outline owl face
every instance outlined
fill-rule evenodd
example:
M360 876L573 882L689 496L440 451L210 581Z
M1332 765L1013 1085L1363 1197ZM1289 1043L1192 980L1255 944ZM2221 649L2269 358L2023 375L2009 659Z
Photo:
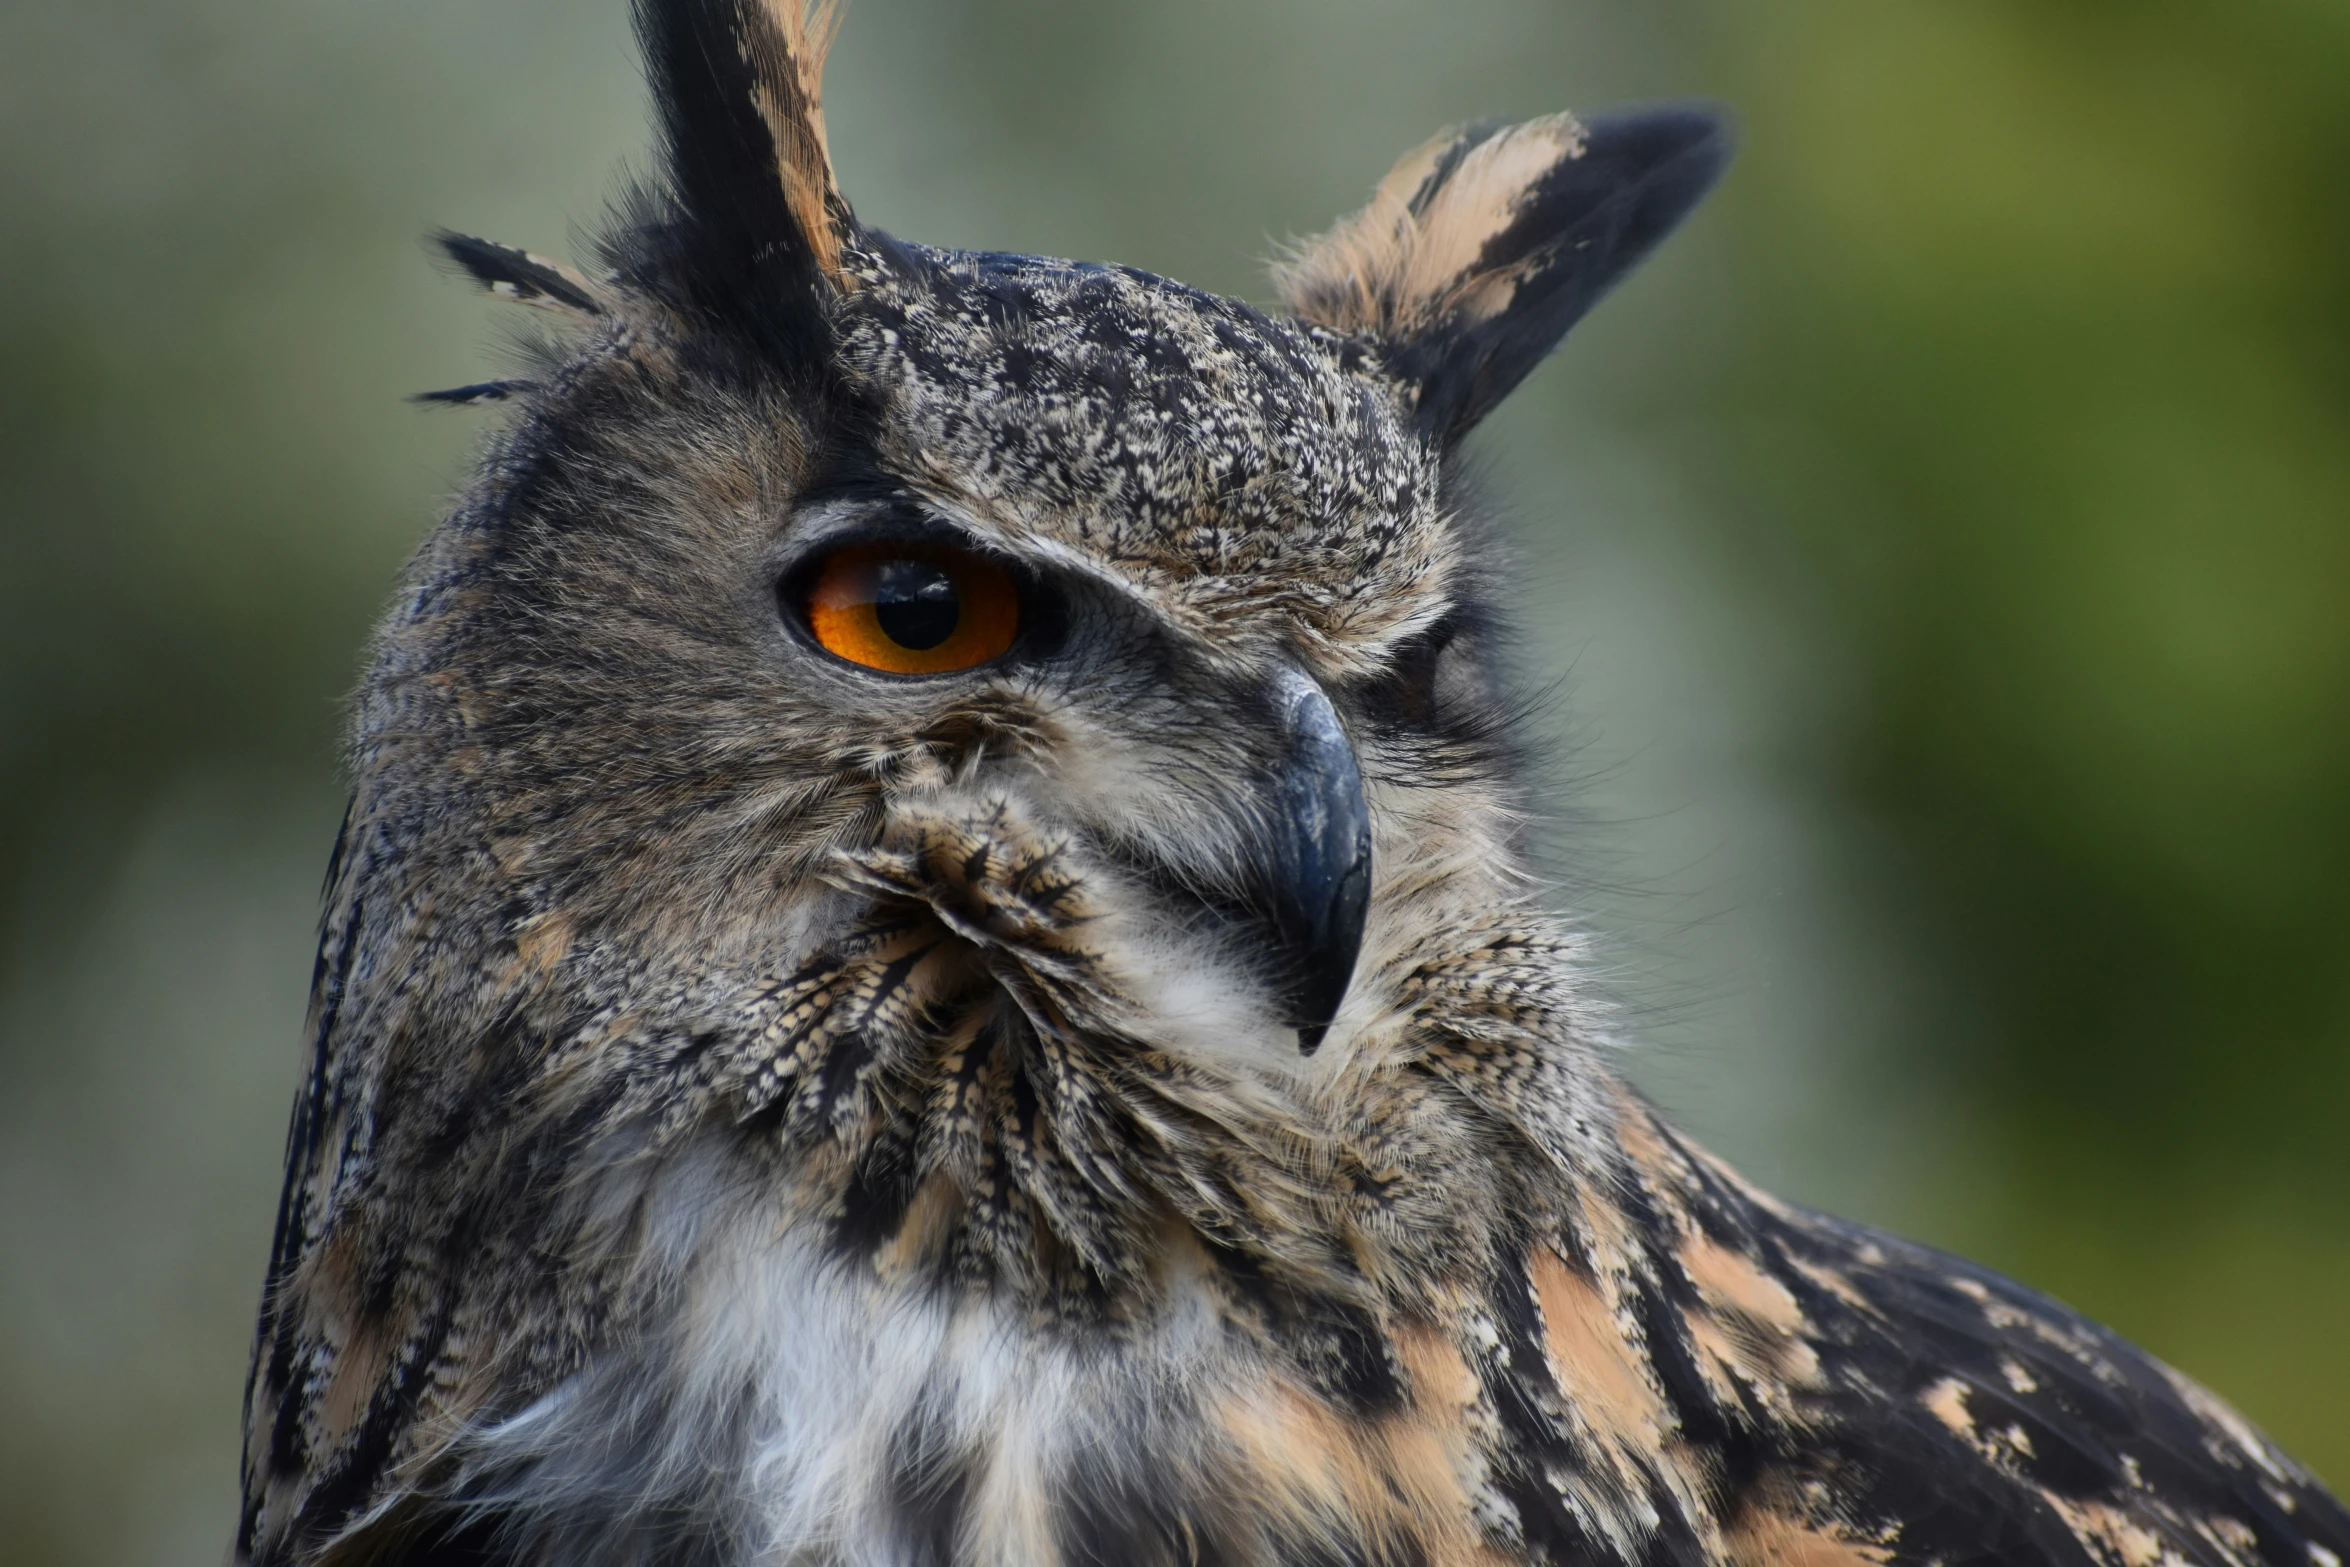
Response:
M1348 986L1374 880L1368 783L1384 817L1409 808L1380 790L1405 768L1465 761L1489 729L1489 706L1459 680L1441 717L1430 681L1440 658L1468 668L1453 606L1469 552L1441 497L1441 460L1354 345L1149 276L1120 269L889 246L861 254L835 313L839 373L871 415L864 453L877 494L841 505L841 527L983 553L1007 566L1022 623L999 668L980 660L907 693L921 725L979 696L1029 740L966 772L964 786L1016 795L1048 833L1066 833L1128 877L1121 904L1160 907L1193 969L1219 968L1238 991L1272 987L1257 1015L1289 1020L1307 1048L1319 1042ZM817 625L788 585L782 613ZM1375 731L1395 755L1361 766ZM1397 679L1402 656L1416 640L1420 659ZM1214 959L1199 940L1248 959Z
M642 11L670 177L613 239L599 279L481 241L450 240L451 255L500 293L559 310L580 328L415 570L360 697L349 899L372 962L414 979L365 989L367 1038L413 1039L414 1073L468 1114L473 1035L502 1038L533 1124L588 1166L710 1137L866 1243L894 1245L914 1213L945 1215L907 1245L925 1260L1043 1293L1140 1287L1177 1233L1239 1238L1317 1278L1353 1268L1328 1170L1425 1156L1372 1141L1435 1136L1418 1110L1366 1134L1364 1084L1408 1085L1415 1020L1453 951L1527 912L1494 612L1499 571L1458 490L1458 441L1701 196L1724 157L1717 123L1684 110L1446 134L1403 161L1361 214L1292 259L1275 314L1123 268L917 247L860 224L831 179L815 85L815 46L796 8L698 3Z
M1169 988L1222 996L1233 1047L1295 1056L1320 1044L1351 984L1378 873L1415 855L1373 852L1374 829L1407 843L1430 780L1486 771L1496 729L1479 622L1460 602L1477 569L1466 533L1445 505L1440 457L1352 344L1136 273L893 248L854 255L856 280L831 302L818 390L723 335L629 300L515 437L531 453L476 527L456 528L440 546L467 607L422 615L398 632L466 715L434 762L464 750L467 801L492 823L507 868L573 940L621 944L640 962L672 969L726 953L750 962L831 939L866 918L871 898L849 861L911 818L995 819L1083 887L1088 951L1119 951L1120 987L1137 1013L1173 1007ZM987 943L987 917L923 885L908 896ZM1494 791L1468 826L1498 844L1509 828Z
M690 13L728 41L648 35L671 143L671 190L615 242L611 276L594 284L480 245L467 263L504 290L556 297L592 319L585 350L550 378L487 489L439 548L470 612L419 617L414 661L467 693L469 792L561 939L618 942L645 964L804 947L863 917L870 888L843 865L914 812L1004 819L1083 885L1088 951L1124 949L1138 1011L1182 1013L1168 987L1228 1000L1207 1028L1255 1049L1311 1053L1363 985L1358 1024L1382 1011L1375 974L1406 951L1379 933L1391 888L1450 885L1466 903L1515 896L1514 807L1496 662L1490 545L1462 510L1450 458L1461 435L1700 194L1721 158L1712 121L1668 112L1589 130L1566 119L1444 137L1400 166L1369 211L1292 263L1281 317L1128 269L910 246L858 224L830 179L805 39L758 6Z

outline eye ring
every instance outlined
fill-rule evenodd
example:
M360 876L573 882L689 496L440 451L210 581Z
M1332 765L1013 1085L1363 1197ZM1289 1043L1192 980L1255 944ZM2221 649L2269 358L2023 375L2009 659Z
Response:
M1010 569L978 552L936 540L896 538L853 542L832 548L784 582L784 601L817 646L837 659L867 669L898 676L938 675L972 670L1003 657L1021 636L1025 595Z

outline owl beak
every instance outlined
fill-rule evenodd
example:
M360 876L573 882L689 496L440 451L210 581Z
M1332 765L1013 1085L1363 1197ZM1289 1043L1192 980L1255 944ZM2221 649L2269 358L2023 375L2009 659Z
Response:
M1272 778L1263 865L1267 914L1287 958L1285 1002L1303 1054L1319 1047L1347 992L1356 964L1363 934L1371 880L1371 841L1361 777L1351 745L1325 693L1311 680L1295 674L1284 681L1280 694L1289 744L1288 758Z

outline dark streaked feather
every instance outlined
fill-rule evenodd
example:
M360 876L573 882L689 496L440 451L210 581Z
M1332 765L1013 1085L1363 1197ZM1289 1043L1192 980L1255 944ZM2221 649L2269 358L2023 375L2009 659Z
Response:
M818 365L829 346L823 301L837 284L842 244L853 222L832 178L821 109L820 74L834 14L829 5L806 11L801 0L636 0L636 19L662 127L668 191L676 206L662 232L641 235L650 244L636 267L703 318L745 332L784 364L806 370Z
M501 379L440 390L413 394L411 401L430 404L461 405L504 401L539 389L539 383L526 379Z
M1791 1256L1843 1271L1880 1314L1841 1313L1839 1344L1822 1357L1840 1368L1840 1431L1811 1460L1842 1473L1839 1488L1858 1512L1902 1522L1903 1560L1962 1560L1972 1553L2018 1563L2177 1559L2217 1567L2311 1563L2350 1556L2350 1514L2309 1477L2203 1391L2109 1332L2055 1302L1968 1263L1834 1221L1807 1217L1780 1232Z
M1746 1278L1783 1291L1801 1313L1800 1337L1817 1364L1783 1380L1789 1418L1778 1419L1725 1521L1758 1520L1867 1548L1865 1559L1897 1564L1996 1562L2022 1567L2328 1567L2350 1557L2350 1512L2208 1392L2057 1302L1973 1265L1885 1234L1763 1200L1667 1132L1646 1183L1667 1214L1654 1240L1682 1231L1681 1257L1737 1258ZM1702 1323L1731 1343L1755 1338L1758 1325L1720 1292L1700 1291L1704 1303L1649 1339L1653 1358L1670 1338L1694 1347ZM1690 1260L1683 1273L1722 1275L1722 1263Z
M1421 418L1428 428L1454 438L1488 414L1557 344L1567 331L1680 224L1719 178L1730 153L1727 127L1718 114L1698 108L1658 108L1598 117L1589 122L1583 152L1555 165L1514 200L1509 226L1491 239L1475 262L1476 276L1508 283L1489 307L1483 299L1465 302L1444 328L1412 345L1399 362L1422 386Z
M448 230L434 235L434 242L458 267L500 297L590 317L601 316L606 310L591 283L562 264L517 248Z

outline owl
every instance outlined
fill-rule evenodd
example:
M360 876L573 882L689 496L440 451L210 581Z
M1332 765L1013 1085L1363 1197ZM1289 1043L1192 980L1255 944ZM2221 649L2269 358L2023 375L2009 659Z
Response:
M665 159L590 273L469 237L444 240L465 271L565 324L538 375L440 395L512 403L513 418L386 614L355 706L351 803L332 862L288 1167L249 1384L238 1561L254 1567L1956 1567L2343 1567L2350 1515L2212 1395L2054 1302L1964 1262L1771 1199L1672 1129L1615 1074L1583 939L1545 910L1524 844L1533 801L1501 662L1503 571L1461 479L1462 439L1703 196L1728 155L1714 115L1673 107L1449 132L1403 158L1363 209L1284 265L1272 314L1127 268L911 245L859 222L832 176L818 86L831 15L790 0L638 0Z

